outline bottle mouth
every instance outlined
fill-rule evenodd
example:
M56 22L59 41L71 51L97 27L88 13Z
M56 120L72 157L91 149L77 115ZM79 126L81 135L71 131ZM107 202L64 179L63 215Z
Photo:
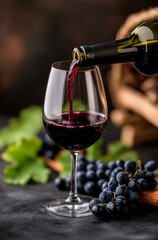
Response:
M83 47L82 46L78 48L74 48L73 51L73 59L79 60L78 61L78 63L82 65L83 61L84 63L86 59L84 58L86 58L86 54Z

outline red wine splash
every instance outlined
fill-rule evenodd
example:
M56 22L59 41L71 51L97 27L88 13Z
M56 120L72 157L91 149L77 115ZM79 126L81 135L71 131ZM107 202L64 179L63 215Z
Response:
M73 121L73 85L75 78L76 75L79 69L78 62L78 60L74 59L73 60L70 66L69 71L67 78L67 93L69 104L69 120L71 124Z

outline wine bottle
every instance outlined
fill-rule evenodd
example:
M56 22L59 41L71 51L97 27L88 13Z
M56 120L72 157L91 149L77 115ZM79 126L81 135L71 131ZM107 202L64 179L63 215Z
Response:
M81 47L73 49L73 58L77 60L79 65L83 66L94 65L118 63L130 62L140 73L147 75L152 75L158 73L158 19L153 19L144 22L137 26L132 32L129 37L122 39L114 41L91 45L79 46Z

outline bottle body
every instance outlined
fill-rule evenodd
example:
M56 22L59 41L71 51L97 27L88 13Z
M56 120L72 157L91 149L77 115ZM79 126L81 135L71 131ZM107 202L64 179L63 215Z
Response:
M73 50L73 54L74 58L78 59L78 65L93 65L97 64L97 65L109 63L117 63L130 62L137 70L143 74L148 75L158 74L158 19L154 19L149 21L144 22L134 29L130 36L126 38L110 42L93 45L85 46L81 46Z

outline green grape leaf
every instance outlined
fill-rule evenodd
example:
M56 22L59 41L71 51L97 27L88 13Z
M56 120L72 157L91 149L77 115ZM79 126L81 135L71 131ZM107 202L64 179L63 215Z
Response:
M39 138L33 137L29 138L25 138L19 139L21 140L16 143L11 145L3 152L2 156L3 160L8 161L6 162L11 162L12 164L4 168L4 181L9 184L19 184L23 185L28 183L31 179L32 180L39 183L45 183L49 180L50 169L47 168L45 164L45 159L41 157L38 156L38 151L40 150L42 142L38 139Z
M30 137L34 134L42 130L43 126L42 119L42 108L39 106L31 106L27 108L22 110L21 111L18 117L16 118L11 119L8 123L8 125L1 129L0 132L0 148L3 148L11 144L15 143L21 138L26 137Z

